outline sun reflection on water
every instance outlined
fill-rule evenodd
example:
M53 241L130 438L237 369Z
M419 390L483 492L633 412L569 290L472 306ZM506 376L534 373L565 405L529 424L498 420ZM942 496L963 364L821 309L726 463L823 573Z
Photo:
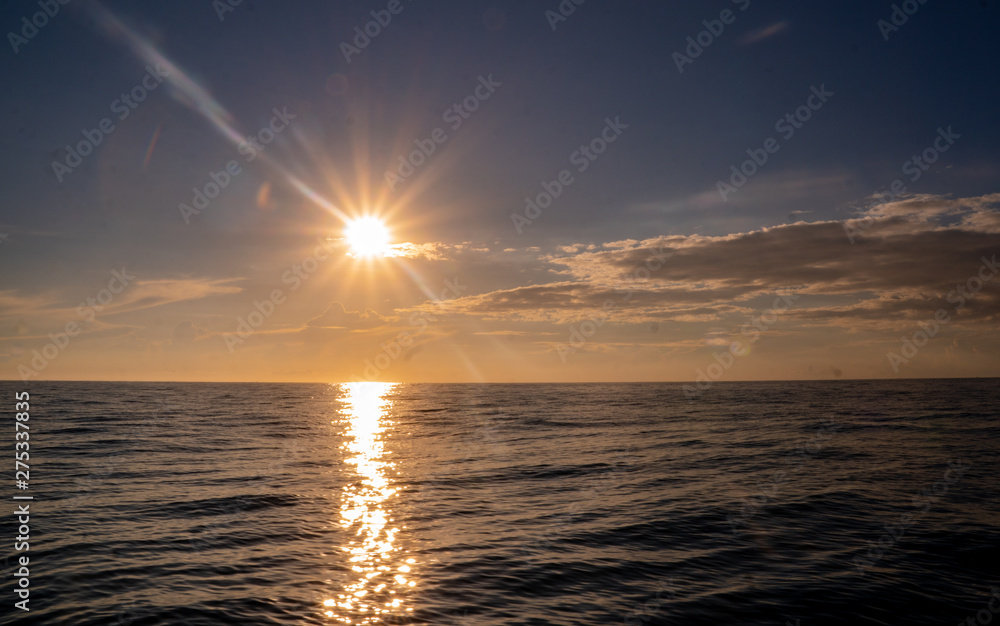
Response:
M405 606L405 591L416 585L409 575L416 559L406 557L395 543L399 528L392 524L390 500L397 492L387 474L394 465L384 459L384 434L389 424L388 411L392 404L390 395L396 385L392 383L359 382L342 384L346 394L344 411L347 441L344 446L349 454L347 462L355 466L356 475L345 484L340 512L342 528L354 532L342 548L356 576L335 598L324 601L326 615L346 624L373 624L382 622L390 616L402 614L413 609Z

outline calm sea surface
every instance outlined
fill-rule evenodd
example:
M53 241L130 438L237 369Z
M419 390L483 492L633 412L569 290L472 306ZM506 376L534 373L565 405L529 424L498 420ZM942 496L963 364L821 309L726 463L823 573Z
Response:
M30 488L14 489L13 459L7 458L2 622L43 625L362 624L604 625L609 624L955 624L999 618L1000 550L1000 381L987 379L873 382L717 383L693 401L675 384L500 385L73 383L0 383L8 421L8 456L13 454L14 391L30 391ZM30 494L30 550L15 552L14 495ZM30 614L14 608L15 558L30 556Z

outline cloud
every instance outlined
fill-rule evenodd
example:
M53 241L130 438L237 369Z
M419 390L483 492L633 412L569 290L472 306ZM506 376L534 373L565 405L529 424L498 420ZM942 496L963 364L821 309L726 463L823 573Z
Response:
M788 315L809 324L882 324L904 319L926 318L941 306L954 307L945 301L950 291L977 274L982 258L993 259L1000 250L999 193L975 198L954 199L937 196L919 196L877 205L856 219L841 222L801 222L722 236L667 236L638 241L630 240L605 243L600 249L557 254L544 259L562 278L556 282L505 289L469 296L449 302L448 312L494 319L561 321L610 305L617 321L707 321L753 309L751 300L785 289L813 297L811 306L801 302ZM1000 277L966 304L959 319L966 323L994 319L1000 314ZM658 250L667 257L659 269L641 270ZM860 229L853 246L844 229Z
M97 311L98 319L91 322L84 330L93 331L103 327L121 327L121 323L100 321L111 316L143 310L180 302L202 299L215 295L239 293L242 289L231 284L230 280L185 278L181 279L134 280ZM18 335L25 335L20 329L25 325L22 320L27 319L32 327L38 330L54 326L62 327L69 321L81 322L81 315L77 311L78 306L91 307L104 287L98 284L89 295L90 300L80 295L79 288L73 290L76 296L71 297L55 292L47 292L42 294L24 295L15 290L0 290L0 323L11 319Z
M563 323L591 315L598 311L612 311L616 320L638 322L653 320L660 321L684 321L713 319L721 315L748 309L718 302L719 290L672 288L618 289L614 287L574 282L562 282L505 289L452 300L437 306L424 305L420 310L434 310L444 314L468 315L487 320L525 321ZM731 290L726 294L734 300L744 297L749 290Z
M534 332L511 330L496 330L492 331L483 331L471 333L477 336L503 337L507 337L511 338L516 337L535 337L543 335L554 335L557 333L541 332Z
M859 217L848 221L849 226L864 232L875 226L881 235L893 233L913 233L940 227L953 227L970 232L993 233L1000 232L1000 212L991 208L1000 203L1000 194L991 194L977 197L956 199L932 195L922 194L888 202L876 204Z
M203 337L209 336L207 329L196 326L192 321L186 321L175 326L172 335L172 343L177 344L184 344L191 343Z
M800 169L760 172L752 181L724 200L715 187L690 195L664 202L646 202L630 206L627 212L635 214L670 214L674 216L689 215L692 220L699 221L714 216L718 218L720 210L727 218L727 224L751 221L759 224L759 217L747 214L745 207L782 207L782 212L788 214L784 207L809 203L817 197L837 199L842 198L846 202L849 197L856 197L861 191L851 192L852 188L860 188L859 182L853 173L845 169L832 169L816 170ZM728 180L729 173L719 172L723 180ZM707 211L713 211L708 215L701 215Z
M206 298L215 295L232 294L241 292L242 288L232 285L233 281L226 279L184 279L137 280L125 289L121 294L116 296L103 315L117 314L163 306L175 303Z
M408 258L425 258L431 260L443 260L446 256L449 246L436 242L417 244L407 242L392 245L386 256Z
M750 32L741 37L738 41L739 44L746 45L757 43L780 33L787 29L789 23L786 19Z
M51 308L57 305L58 299L52 295L38 295L28 296L19 294L16 290L0 290L0 315L21 315L33 313L43 309Z
M332 302L322 314L308 321L307 326L316 328L335 329L366 329L381 326L392 321L369 309L362 311L348 311L340 302Z

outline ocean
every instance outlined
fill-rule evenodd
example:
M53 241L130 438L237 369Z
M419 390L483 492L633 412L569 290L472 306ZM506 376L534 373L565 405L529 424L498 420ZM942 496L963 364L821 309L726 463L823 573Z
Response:
M2 623L49 625L367 624L578 625L635 624L984 624L1000 617L1000 380L946 380L717 383L696 398L686 397L681 384L279 384L0 382L12 419L16 392L30 391L30 480L26 489L15 489L14 461L8 460ZM17 506L30 506L30 547L16 551ZM16 607L19 588L29 591L28 613ZM30 576L16 574L25 555ZM15 426L9 427L9 451L14 452Z

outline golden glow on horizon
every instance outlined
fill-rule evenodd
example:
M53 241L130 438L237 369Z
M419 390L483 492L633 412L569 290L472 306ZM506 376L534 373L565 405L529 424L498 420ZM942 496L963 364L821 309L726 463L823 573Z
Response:
M345 239L351 250L349 254L354 257L363 258L385 257L392 255L392 248L389 241L390 237L388 229L380 219L371 216L367 216L354 219L348 223L344 231Z
M350 540L340 549L349 556L350 568L358 578L346 584L337 598L324 600L325 615L347 624L380 624L385 617L413 610L402 606L405 601L405 591L417 585L409 576L416 559L404 558L395 542L400 529L390 524L392 520L388 502L397 492L386 473L394 465L384 459L384 435L389 425L387 411L391 404L387 397L395 387L395 383L360 382L342 384L346 394L345 419L347 442L343 445L350 455L347 462L356 467L356 475L349 478L344 490L340 513L342 527L349 532Z

